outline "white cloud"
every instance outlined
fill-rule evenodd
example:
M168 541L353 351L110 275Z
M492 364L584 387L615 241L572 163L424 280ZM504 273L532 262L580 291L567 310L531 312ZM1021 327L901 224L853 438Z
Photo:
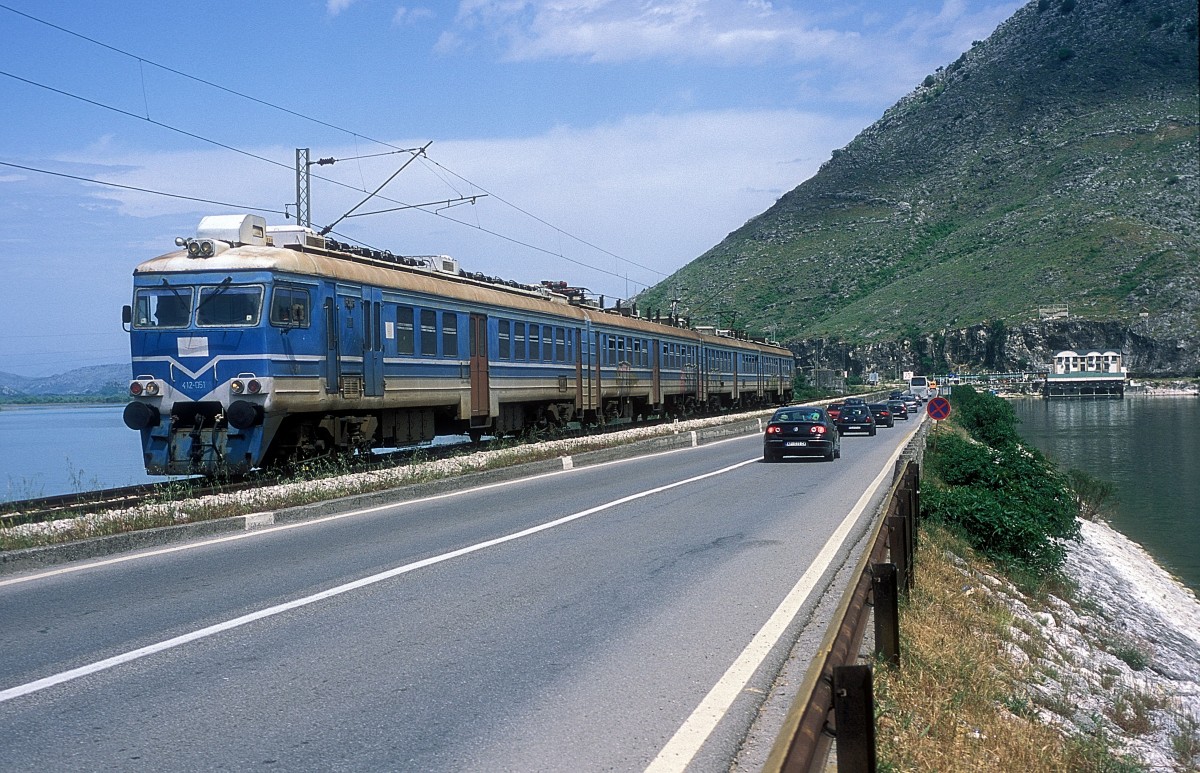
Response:
M412 8L404 6L399 6L393 15L392 22L393 26L405 26L415 24L427 19L435 18L435 14L431 9L423 7Z
M331 16L337 16L354 2L356 0L327 0L326 5L327 13Z
M983 38L1022 4L1016 0L978 8L959 0L945 0L941 5L911 11L894 23L878 13L853 12L838 4L803 10L782 8L757 0L690 0L637 4L613 0L463 0L452 29L444 31L437 49L444 54L488 39L496 44L505 60L529 62L562 59L600 63L618 63L662 60L678 62L697 61L709 66L800 65L820 68L813 75L829 86L823 90L834 99L859 102L862 98L845 99L845 95L879 93L903 94L936 67L950 62L976 39Z
M442 168L430 163L413 164L382 192L385 197L406 202L426 202L489 192L494 195L432 215L416 211L347 219L336 230L372 245L407 254L445 253L457 256L466 268L528 282L559 277L610 295L627 295L658 281L708 249L817 170L824 158L805 151L845 145L860 127L861 120L839 120L796 111L724 112L637 116L586 128L562 127L524 138L463 140L434 143L428 153ZM93 176L123 184L279 209L294 195L294 176L287 170L233 162L219 150L171 153L123 152L108 145L102 159L108 170ZM92 196L124 217L143 219L200 212L213 214L230 210L118 189L96 188ZM399 167L400 157L392 156L313 170L323 176L373 188ZM314 179L312 187L313 215L318 224L332 221L364 197L362 193ZM254 148L254 153L282 160L292 158L291 148ZM328 149L338 158L357 155L353 147ZM505 201L561 229L557 231L523 214ZM80 153L73 161L96 164L100 159ZM360 211L395 205L378 199ZM612 254L657 271L653 273L617 259ZM400 138L395 144L411 147L422 143ZM267 215L269 223L283 222L281 217ZM472 183L452 177L448 169Z

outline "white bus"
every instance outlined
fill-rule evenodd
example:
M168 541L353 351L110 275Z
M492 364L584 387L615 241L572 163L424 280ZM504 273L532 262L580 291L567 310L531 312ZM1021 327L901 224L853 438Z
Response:
M908 392L921 400L926 400L930 398L930 386L929 381L926 376L920 375L914 375L908 379Z

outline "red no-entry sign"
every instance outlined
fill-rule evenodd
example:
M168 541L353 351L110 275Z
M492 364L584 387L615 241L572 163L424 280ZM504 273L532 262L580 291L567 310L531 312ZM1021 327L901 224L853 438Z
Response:
M948 418L951 412L951 406L949 400L943 397L940 396L932 398L927 405L927 414L933 419L939 421Z

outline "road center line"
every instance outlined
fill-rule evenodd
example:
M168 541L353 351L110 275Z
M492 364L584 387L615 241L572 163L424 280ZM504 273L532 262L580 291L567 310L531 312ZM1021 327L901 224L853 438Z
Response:
M391 569L302 598L260 610L93 663L0 691L1 703L196 641L363 588L421 569L536 534L633 501L729 472L759 461L756 457L720 469L633 494L526 529Z

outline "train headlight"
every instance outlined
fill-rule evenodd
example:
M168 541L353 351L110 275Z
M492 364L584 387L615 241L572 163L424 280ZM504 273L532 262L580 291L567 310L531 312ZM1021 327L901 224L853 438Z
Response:
M187 250L190 257L201 257L201 243L197 240L192 240L187 243Z
M141 395L143 392L143 384L138 381L132 381L129 386L129 390L130 394L136 397Z
M256 379L251 379L248 383L246 388L249 394L258 394L262 391L262 386L260 382Z
M230 384L230 389L233 394L243 394L246 388L245 383L239 379L235 379Z
M148 396L156 396L160 394L160 385L155 381L151 381L145 385L145 394Z

